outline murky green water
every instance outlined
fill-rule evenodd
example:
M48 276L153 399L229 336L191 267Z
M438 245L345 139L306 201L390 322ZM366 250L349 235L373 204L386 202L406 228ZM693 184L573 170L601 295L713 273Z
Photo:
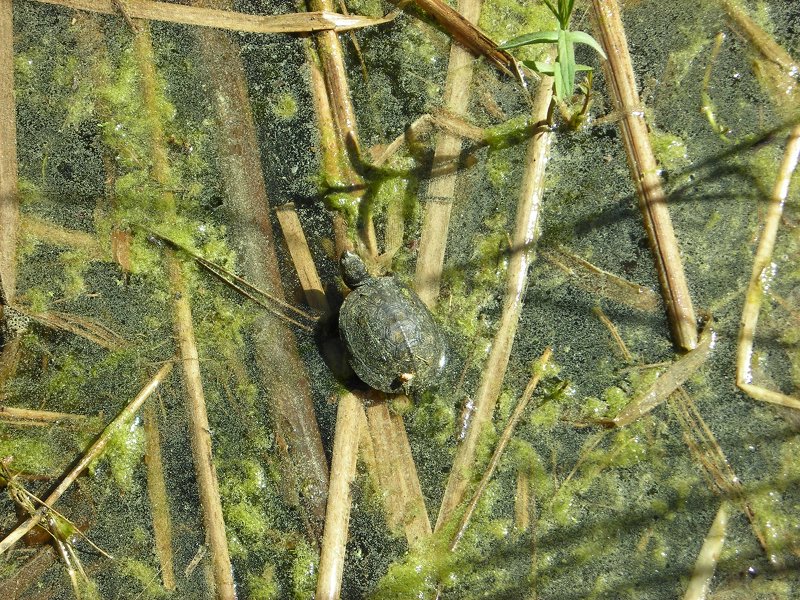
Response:
M343 598L433 598L438 585L442 598L677 598L683 594L704 539L724 499L730 501L727 535L708 598L792 598L800 594L799 412L751 399L735 387L735 354L739 324L758 237L798 95L729 23L718 3L629 1L623 14L637 78L663 175L692 298L699 314L711 314L717 341L708 361L683 385L688 396L671 399L624 429L585 426L593 418L612 417L661 373L676 357L662 305L642 311L609 296L599 275L570 276L556 265L578 258L656 292L659 288L618 128L600 70L596 74L588 124L579 130L556 127L547 168L540 236L492 434L480 448L476 480L545 346L553 347L555 366L519 426L454 557L440 550L448 533L408 555L406 541L385 526L381 498L359 461L344 569ZM145 226L243 275L247 268L244 216L232 207L224 178L227 146L219 143L209 62L192 27L152 23L156 119L163 129L169 175L157 177L140 51L125 20L20 0L14 2L14 64L21 222L15 304L34 317L20 336L15 374L2 383L3 405L88 416L78 426L0 423L0 455L26 488L41 496L175 351L172 307L177 295L166 274L163 247L148 240ZM264 311L177 253L184 266L234 575L241 598L312 598L317 557L311 476L295 461L296 486L288 480L276 389L264 384L263 348L251 331L265 320ZM475 392L500 315L504 281L527 140L520 134L488 147L464 142L448 240L441 298L436 313L453 347L449 378L438 391L416 398L404 418L428 513L434 523L460 434L462 406ZM79 539L74 544L87 575L86 598L210 598L211 570L194 472L180 368L149 401L161 435L177 590L162 588L145 464L143 417L137 419L57 506L114 560L104 558ZM332 215L324 201L326 183L303 39L287 35L231 34L244 66L270 207L294 201L324 285L338 294ZM363 149L387 145L421 115L440 109L450 43L433 25L402 13L392 23L356 32L359 53L348 35L341 35ZM756 337L753 370L755 383L797 397L799 387L797 186L793 184L781 223ZM406 228L390 269L412 281L434 140L428 135L392 161L389 170L367 173L379 243L385 238L387 207L401 204ZM23 598L74 597L65 565L41 541L17 545L0 564L0 582ZM339 383L319 355L318 337L293 328L302 365L286 367L310 391L327 461L332 451ZM517 84L479 60L466 121L486 129L530 110ZM523 2L490 0L480 23L498 41L540 27L547 10ZM800 57L800 12L792 2L743 2L745 9L791 55ZM273 211L277 258L287 299L303 306L300 286ZM19 517L9 493L0 498L0 529L10 532ZM292 3L240 3L235 10L267 14L293 11ZM350 13L380 15L391 8L378 2L349 3ZM590 30L587 6L578 4L572 28ZM626 356L598 315L598 307L616 329L630 355ZM704 92L725 138L701 111ZM596 65L596 57L580 47L577 61ZM716 59L711 62L714 36L726 34ZM742 496L729 497L734 473ZM106 341L87 341L86 330Z

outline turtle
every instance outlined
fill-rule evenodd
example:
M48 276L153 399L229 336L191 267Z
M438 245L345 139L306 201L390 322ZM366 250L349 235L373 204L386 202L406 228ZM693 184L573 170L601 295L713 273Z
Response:
M355 253L346 250L339 261L345 284L352 290L342 305L339 314L339 334L346 348L350 366L361 381L373 388L390 394L419 392L429 388L444 371L448 359L444 334L431 313L415 292L392 276L374 277L370 276L362 259Z

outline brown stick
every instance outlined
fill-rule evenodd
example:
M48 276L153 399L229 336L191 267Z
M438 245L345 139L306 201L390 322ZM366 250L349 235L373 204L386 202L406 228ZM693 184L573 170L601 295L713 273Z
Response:
M517 66L515 61L509 53L497 48L498 44L492 40L476 26L477 18L470 18L475 14L472 9L476 9L479 14L481 2L471 3L469 7L463 2L459 3L458 12L441 0L413 0L416 5L435 19L449 34L456 41L476 56L484 56L499 69L506 74L517 74Z
M281 33L308 33L327 30L344 31L381 24L392 20L393 16L382 18L343 15L330 10L270 16L253 15L209 8L201 8L163 2L153 2L146 0L125 0L123 4L125 13L129 17L244 32L272 34ZM113 0L36 0L45 3L59 5L74 9L104 14L117 15L121 12Z
M159 386L171 371L173 364L172 360L164 365L139 393L106 427L97 439L81 458L61 480L54 490L44 500L44 505L40 506L34 514L16 528L5 538L0 543L0 554L6 551L38 524L48 511L48 506L53 506L85 469L96 459L101 455L111 437L120 429L126 426L145 401Z
M383 492L389 528L393 531L403 530L410 546L414 546L431 534L431 526L407 435L402 417L390 413L385 395L375 392L366 410L376 461L377 473Z
M28 409L5 406L0 406L0 420L4 420L11 419L28 422L35 424L59 424L64 423L74 425L81 424L85 425L89 417L77 414Z
M0 0L0 195L0 305L14 301L16 286L16 249L19 221L18 179L16 145L16 116L14 92L13 20L11 0Z
M474 401L475 408L473 417L464 440L458 448L450 474L435 528L437 530L448 520L454 510L462 501L472 475L478 442L486 426L490 423L506 371L521 311L536 232L544 187L544 174L552 134L546 124L552 96L552 77L543 77L534 101L534 119L540 124L529 143L526 160L527 166L524 176L513 235L506 282L504 303L499 325Z
M231 232L239 243L238 250L242 267L248 280L259 288L285 301L269 212L269 203L263 174L257 136L238 46L226 33L199 29L198 34L203 61L207 66L218 130L220 165L224 178L227 207L233 216ZM294 334L280 319L270 314L261 314L253 323L253 336L262 385L268 392L279 437L285 441L288 449L287 460L281 461L282 477L294 484L285 488L294 492L286 501L296 504L302 499L305 508L303 512L316 539L321 536L325 512L328 481L328 467L316 418L306 369L298 351ZM227 5L222 2L214 6Z
M609 59L602 64L616 111L622 116L620 124L632 179L638 195L640 207L659 278L674 342L682 350L691 350L697 345L697 323L677 243L660 178L659 171L651 146L647 126L636 86L635 77L617 0L592 0L593 13L600 39Z
M452 205L454 200L457 172L450 171L432 180L427 190L414 283L414 288L424 303L430 307L435 306L439 293ZM442 108L448 113L457 116L464 114L467 109L473 72L474 57L462 46L451 44ZM438 138L433 159L434 169L438 164L457 159L461 151L462 139L450 133L442 133ZM475 23L479 20L482 0L459 0L458 11L467 23ZM425 2L423 8L440 6L431 2Z
M156 555L159 561L163 587L170 592L176 588L176 582L173 564L172 541L172 530L161 450L161 439L156 416L156 412L150 404L144 407L145 458L148 496L150 500L155 542Z
M320 562L315 599L320 600L334 600L340 597L345 550L347 540L351 505L351 485L355 477L360 425L362 421L360 415L362 411L361 400L350 392L341 395L338 408L331 468L330 484L320 558Z

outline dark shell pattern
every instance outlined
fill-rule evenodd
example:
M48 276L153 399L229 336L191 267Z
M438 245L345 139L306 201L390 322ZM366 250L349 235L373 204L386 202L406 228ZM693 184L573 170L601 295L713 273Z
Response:
M357 376L370 387L389 393L421 391L429 387L442 374L446 361L446 345L441 331L427 307L412 290L391 277L368 278L349 294L341 308L339 319L340 335L349 353L349 361Z

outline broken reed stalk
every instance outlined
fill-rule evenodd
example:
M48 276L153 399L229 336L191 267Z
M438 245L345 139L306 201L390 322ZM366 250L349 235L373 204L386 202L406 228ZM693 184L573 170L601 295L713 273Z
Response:
M527 466L518 467L516 478L516 489L514 499L514 529L518 532L524 532L528 530L530 526L530 487L531 483L530 478L530 472Z
M172 539L172 528L161 449L161 439L155 410L150 404L144 407L143 415L145 442L145 461L147 477L147 491L150 502L156 553L159 562L162 584L166 590L173 591L176 587L176 582L173 564Z
M486 426L491 422L495 406L501 390L521 312L527 283L527 276L536 237L544 187L544 177L550 143L553 135L547 124L549 110L552 98L553 79L546 75L540 83L534 101L533 118L537 126L529 143L526 158L526 167L520 192L508 266L502 312L487 361L483 369L480 383L474 399L474 414L464 439L457 450L434 530L439 529L450 517L455 509L462 501L472 477L478 443Z
M455 197L457 173L454 169L434 178L429 184L425 199L414 283L414 288L421 299L429 308L433 308L438 299L452 207ZM467 112L475 59L468 50L457 44L451 44L443 101L443 109L456 117ZM459 160L463 139L450 133L441 133L438 137L432 161L434 171L439 164ZM458 0L458 11L468 23L477 23L483 0Z
M376 474L382 490L389 528L394 532L402 530L410 547L414 547L431 534L432 530L405 427L401 416L390 412L386 395L378 392L373 392L366 410L370 433L376 461L377 470Z
M190 440L207 541L210 551L216 597L222 600L234 600L236 596L216 472L213 457L210 427L208 421L198 353L194 333L190 303L190 294L180 262L171 249L165 251L166 267L172 299L173 325L181 363L186 397ZM155 62L149 26L146 22L139 22L134 37L134 53L141 77L141 89L144 112L143 118L149 134L152 165L150 176L166 190L170 185L168 153L159 110L158 89ZM175 215L175 199L173 193L164 191L162 197L165 208L162 218L167 219Z
M73 425L85 425L90 418L85 415L19 408L6 406L0 406L0 421L6 421L10 419L15 421L28 422L31 424L46 425L58 425L62 424Z
M454 551L463 535L480 500L499 463L500 459L514 432L515 428L528 404L552 355L552 350L547 347L534 366L534 372L526 387L523 395L514 410L498 441L489 463L461 519L451 542L450 550Z
M728 511L727 501L723 501L718 510L696 560L688 586L682 600L706 600L710 591L710 587L723 546L727 529Z
M338 180L328 182L344 188L357 199L362 200L366 190L363 179L354 166L361 161L361 151L357 128L357 120L350 93L343 51L338 35L335 31L321 31L314 34L320 70L317 75L312 75L312 84L318 83L313 79L321 74L327 99L327 113L318 113L318 120L330 120L333 126L332 135L326 134L336 143L323 147L323 152L327 150L334 153L333 157L323 160L323 164L335 161L340 165L332 173ZM370 208L361 202L358 226L360 240L373 260L378 254L377 242ZM333 11L333 0L306 0L310 9L318 11ZM315 100L316 107L322 109L326 107ZM317 87L313 84L312 91Z
M243 273L252 284L285 302L285 296L275 249L275 239L270 220L270 206L263 172L256 127L250 102L238 43L224 32L198 29L197 34L210 88L216 118L218 153L225 189L225 205L230 216L230 228ZM256 318L251 330L261 384L266 391L277 434L286 444L287 453L281 455L280 467L286 503L302 507L301 514L316 541L322 536L328 486L328 467L316 418L307 370L299 352L293 331L275 314L263 313ZM229 0L217 0L202 4L229 7Z
M355 478L360 431L362 407L361 399L347 391L340 396L337 413L328 497L315 598L319 600L333 600L340 598L346 544L348 536L350 511L352 501L351 486Z
M92 445L62 479L56 487L43 501L46 506L42 505L25 521L17 527L0 542L0 554L5 552L39 523L49 512L48 506L52 507L86 468L101 455L111 437L128 424L142 405L167 377L173 366L173 361L166 362L147 384L140 391L137 395L105 428Z
M374 18L339 14L332 10L269 16L247 14L208 8L201 8L165 2L157 2L145 0L125 0L119 4L112 0L37 0L37 1L100 14L119 15L121 5L127 18L133 18L252 33L274 34L281 33L307 33L330 30L337 31L346 31L379 24L390 21L394 17Z
M632 179L639 199L639 204L659 279L674 343L682 350L691 350L697 345L697 323L683 268L682 262L659 173L659 168L652 150L647 126L637 90L635 77L617 0L592 0L593 16L600 40L609 58L603 62L604 73L616 111L621 115L620 126Z
M444 30L457 42L476 56L483 56L496 67L506 74L519 76L516 61L508 52L497 48L498 44L492 40L476 26L479 17L481 1L463 0L458 4L457 11L441 0L414 0L414 4L435 19Z
M3 305L13 302L16 294L16 251L19 223L19 203L16 125L16 112L14 92L13 17L12 0L0 0L0 320L3 315ZM0 351L0 386L14 375L19 357L20 336L14 336L7 340Z
M771 277L769 270L785 201L787 197L792 176L797 166L800 149L800 125L797 125L790 133L772 193L765 222L761 233L745 298L738 339L736 369L736 383L738 387L755 399L791 408L800 409L800 398L785 394L754 384L751 368L754 338L764 291L764 284Z
M16 287L16 250L19 222L18 168L16 149L16 113L14 93L13 18L11 0L0 0L0 141L0 218L0 304L13 303Z

